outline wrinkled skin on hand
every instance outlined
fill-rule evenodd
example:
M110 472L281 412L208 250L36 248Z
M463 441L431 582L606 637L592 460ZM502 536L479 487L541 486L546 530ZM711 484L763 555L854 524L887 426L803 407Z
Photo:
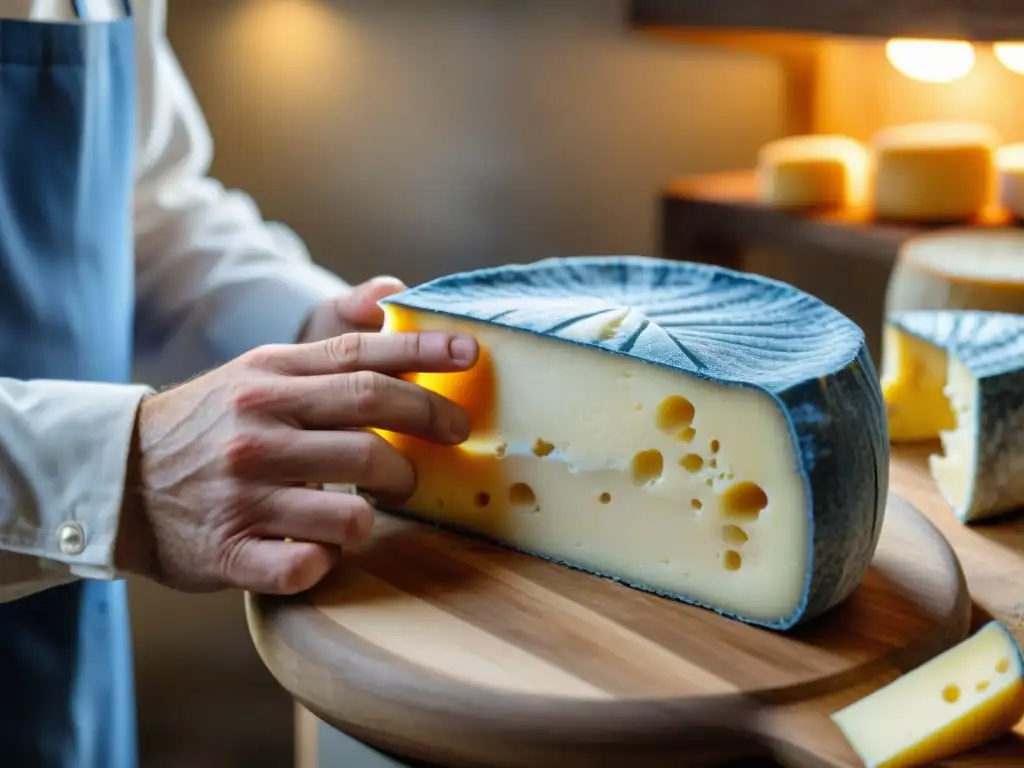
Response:
M362 497L312 488L309 484L356 484L387 504L401 502L413 492L416 477L409 462L368 426L403 433L444 444L459 444L469 436L469 417L458 405L396 376L410 372L452 372L471 368L479 355L475 339L446 333L393 334L351 333L313 343L262 347L185 384L144 399L140 406L129 469L116 557L118 566L182 591L201 591L235 587L263 593L291 594L313 587L333 566L342 549L364 542L372 527L373 509Z

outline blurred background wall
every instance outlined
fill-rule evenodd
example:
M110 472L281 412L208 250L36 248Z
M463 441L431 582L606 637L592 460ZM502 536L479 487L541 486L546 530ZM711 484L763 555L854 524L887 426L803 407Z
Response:
M252 194L268 217L288 223L305 239L316 259L354 282L379 273L393 273L412 283L455 270L569 254L657 252L657 191L674 175L751 166L759 145L784 133L784 83L775 62L745 54L680 46L639 38L626 29L619 0L172 0L168 34L209 121L216 145L215 177ZM144 768L258 768L291 764L291 702L265 673L250 644L239 594L182 597L148 584L132 583Z

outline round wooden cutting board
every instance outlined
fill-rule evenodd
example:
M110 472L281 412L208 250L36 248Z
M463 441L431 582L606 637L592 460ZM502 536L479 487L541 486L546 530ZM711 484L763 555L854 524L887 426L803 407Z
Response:
M903 500L891 495L879 547L866 579L846 603L808 625L783 635L510 550L381 513L372 539L317 588L293 599L246 595L250 631L263 660L280 683L312 712L358 739L407 756L448 765L528 766L667 765L696 765L705 756L746 755L783 743L792 754L821 753L800 742L817 729L828 728L836 691L861 689L872 679L884 680L919 664L966 637L971 604L957 559L937 529ZM765 719L764 711L802 708L797 719ZM840 758L805 765L846 765Z

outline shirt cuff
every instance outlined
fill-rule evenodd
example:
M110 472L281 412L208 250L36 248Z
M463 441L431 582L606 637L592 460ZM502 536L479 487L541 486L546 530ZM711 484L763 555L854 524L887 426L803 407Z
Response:
M68 580L68 574L82 578L111 579L120 577L114 566L114 550L120 517L127 462L139 402L152 390L145 386L56 381L18 381L0 379L0 448L5 460L0 463L0 549L40 559L40 581L57 584Z

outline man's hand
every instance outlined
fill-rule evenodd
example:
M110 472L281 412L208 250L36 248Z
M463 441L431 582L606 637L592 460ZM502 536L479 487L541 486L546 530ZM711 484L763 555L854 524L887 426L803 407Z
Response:
M405 290L406 286L397 278L381 276L371 279L352 288L349 292L317 306L310 315L299 334L298 341L304 343L313 342L357 331L378 331L381 327L384 318L382 309L376 304L379 300Z
M398 334L352 333L313 344L260 347L210 373L144 400L140 406L116 554L117 566L181 590L200 591L234 586L264 593L294 593L312 587L331 569L341 549L364 541L372 527L373 508L359 496L305 487L312 483L357 484L385 503L402 501L415 489L414 470L407 460L368 426L403 433L444 444L459 444L468 437L469 419L463 409L440 396L395 376L410 372L452 372L472 367L479 351L472 337L442 333Z

